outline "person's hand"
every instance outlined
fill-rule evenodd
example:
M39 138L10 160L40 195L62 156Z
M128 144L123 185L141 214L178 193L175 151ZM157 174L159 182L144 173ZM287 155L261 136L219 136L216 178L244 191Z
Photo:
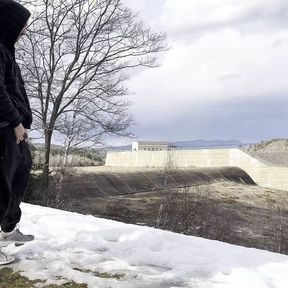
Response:
M27 131L26 130L23 126L21 122L19 125L14 128L14 132L16 137L16 143L18 144L25 139L25 135L27 135Z
M24 139L27 139L28 137L28 131L29 130L25 129Z

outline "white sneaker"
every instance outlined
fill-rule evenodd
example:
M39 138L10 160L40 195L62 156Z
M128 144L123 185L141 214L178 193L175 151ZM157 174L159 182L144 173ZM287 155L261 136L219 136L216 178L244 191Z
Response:
M6 246L11 243L13 243L16 245L22 245L26 243L26 242L33 241L35 237L32 235L25 235L16 227L12 232L6 233L2 231L0 233L0 247L2 246Z
M0 250L0 266L2 265L6 265L11 263L15 261L15 258L12 256L10 256L1 251L1 247Z

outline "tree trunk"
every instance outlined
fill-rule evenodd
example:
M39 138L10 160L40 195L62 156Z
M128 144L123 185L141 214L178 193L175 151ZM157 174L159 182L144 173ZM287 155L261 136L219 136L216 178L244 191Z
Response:
M68 138L65 144L65 152L62 164L61 170L62 172L65 168L67 163L68 156L70 151L71 142L70 138Z
M44 160L43 173L43 186L45 193L45 199L46 205L48 204L48 200L49 182L49 163L50 157L51 143L52 135L53 131L50 129L45 129L45 152L44 150L45 156Z

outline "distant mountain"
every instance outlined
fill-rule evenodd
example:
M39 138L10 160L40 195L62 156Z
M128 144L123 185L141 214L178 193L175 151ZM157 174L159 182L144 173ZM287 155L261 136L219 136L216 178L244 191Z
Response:
M170 144L179 148L202 148L211 147L209 148L216 147L238 147L244 144L239 141L235 140L206 140L198 139L196 140L182 141L178 141L170 143Z

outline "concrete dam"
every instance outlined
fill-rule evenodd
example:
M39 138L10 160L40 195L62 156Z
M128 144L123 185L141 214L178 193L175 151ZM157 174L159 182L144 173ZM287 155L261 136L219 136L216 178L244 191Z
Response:
M189 169L190 170L198 168L221 168L232 171L237 171L233 168L238 168L245 172L257 185L263 187L288 190L288 167L283 167L277 166L267 163L255 158L238 148L232 148L230 149L195 149L187 150L143 151L109 152L107 154L105 166L113 167L156 168L164 168L169 166L169 165L177 169Z

